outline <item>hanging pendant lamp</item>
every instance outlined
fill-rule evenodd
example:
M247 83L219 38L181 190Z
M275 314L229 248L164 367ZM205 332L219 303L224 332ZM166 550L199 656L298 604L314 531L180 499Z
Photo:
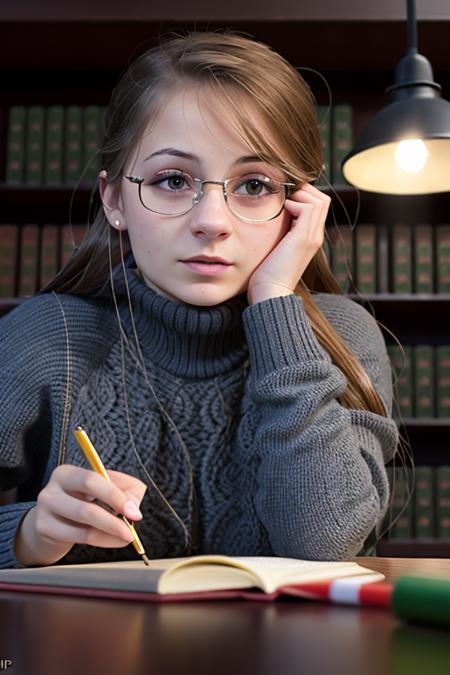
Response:
M417 29L415 9L415 0L407 0L408 51L396 67L394 84L386 90L392 97L392 101L374 117L362 133L353 149L342 161L342 171L347 182L364 191L401 195L424 194L450 191L450 103L441 98L441 86L433 81L433 72L430 62L417 52Z

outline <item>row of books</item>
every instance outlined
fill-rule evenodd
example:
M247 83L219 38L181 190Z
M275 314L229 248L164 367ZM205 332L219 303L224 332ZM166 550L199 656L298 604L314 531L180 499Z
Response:
M364 223L353 228L349 225L330 226L327 231L328 239L325 243L325 247L331 267L344 292L350 292L356 287L360 293L369 294L379 293L434 294L450 293L450 224L442 224L432 225L428 223L411 225L396 223L389 226Z
M385 519L384 528L387 532L384 538L390 540L409 539L422 540L445 539L450 540L450 466L418 466L413 468L409 467L387 467L392 496L391 505Z
M393 369L394 379L394 387L398 408L394 413L404 418L450 418L450 345L428 345L402 346L389 344L387 348Z
M87 228L82 225L65 226L28 224L23 226L11 225L0 225L0 298L24 297L32 295L49 282L67 261L84 236Z
M336 186L343 185L347 185L342 173L341 167L341 163L344 158L350 151L353 145L353 114L352 107L347 104L340 104L329 106L317 106L317 116L319 125L323 157L323 171L324 175L318 185L326 186L330 183Z
M9 109L5 179L8 184L45 185L73 185L81 179L83 183L90 184L94 183L99 167L98 149L100 144L105 110L104 106L54 105L50 106L34 105L30 106L16 105ZM330 183L337 185L345 183L341 170L341 161L351 148L353 138L351 105L342 104L333 106L318 106L317 113L320 129L323 153L325 178L321 182L322 186Z
M331 269L345 293L356 290L364 294L388 293L437 294L450 293L450 224L432 225L428 224L414 225L395 224L390 227L362 224L353 229L349 225L332 226L328 228L328 238L324 245ZM21 288L14 279L16 273L20 273L23 243L29 239L32 226L7 225L0 225L0 250L1 270L0 296L5 297L12 288ZM38 243L33 255L38 255L40 238L38 231L33 236ZM6 270L14 276L6 284ZM58 268L60 260L55 253L54 267Z
M83 107L76 105L66 106L58 105L48 106L34 105L32 106L13 106L9 110L5 179L6 183L14 185L51 185L55 186L80 184L91 185L95 182L100 166L99 150L103 130L105 107L92 105Z

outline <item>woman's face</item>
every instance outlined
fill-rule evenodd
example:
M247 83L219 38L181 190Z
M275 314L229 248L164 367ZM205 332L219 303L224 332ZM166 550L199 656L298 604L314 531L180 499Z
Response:
M245 291L252 274L289 229L290 216L284 209L275 219L264 222L245 222L236 217L226 205L221 186L212 184L205 185L203 198L188 212L180 216L162 215L146 209L139 200L138 186L123 178L121 185L119 201L115 209L105 209L111 224L119 220L118 228L127 230L136 263L146 284L161 294L179 302L202 306L212 306L223 302ZM185 181L177 175L181 173L204 180L221 180L236 176L263 175L283 182L287 179L279 169L259 160L227 122L230 112L213 100L202 102L200 109L196 92L187 90L174 95L166 102L157 121L143 137L124 173L145 177L145 184L158 179L158 189L173 191L184 187ZM213 264L193 262L201 256L218 258L226 262ZM104 182L102 194L106 205L108 198L108 184Z

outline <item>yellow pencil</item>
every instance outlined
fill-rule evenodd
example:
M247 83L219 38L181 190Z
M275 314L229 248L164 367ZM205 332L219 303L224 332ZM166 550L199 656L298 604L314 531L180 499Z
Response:
M96 450L85 431L81 426L78 426L73 432L77 441L92 469L110 482L110 479L102 462ZM142 558L144 562L147 566L151 564L146 555L144 548L132 523L122 514L118 514L121 519L126 523L133 535L133 541L131 542L137 552Z

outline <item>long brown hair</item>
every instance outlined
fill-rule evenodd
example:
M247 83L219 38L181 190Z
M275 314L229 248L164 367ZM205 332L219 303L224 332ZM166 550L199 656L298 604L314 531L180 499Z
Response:
M214 92L230 110L230 126L242 136L260 158L279 167L298 185L317 180L322 171L322 152L314 98L303 78L284 58L263 44L232 33L195 32L167 39L161 46L150 49L132 63L122 76L113 92L106 116L104 137L101 149L103 169L107 171L109 181L116 183L121 180L128 158L151 121L156 119L168 94L181 87L195 86L204 92ZM343 293L330 269L322 247L312 259L295 291L302 299L316 337L346 377L348 386L340 398L341 404L349 408L366 409L381 415L387 415L385 406L357 358L316 305L311 291L338 294ZM86 237L67 264L44 290L89 295L97 294L108 285L110 277L110 258L114 266L130 251L128 236L123 232L123 247L120 246L118 233L110 227L105 215L97 186L93 193L91 207L94 217ZM269 138L255 122L255 111L271 133Z

